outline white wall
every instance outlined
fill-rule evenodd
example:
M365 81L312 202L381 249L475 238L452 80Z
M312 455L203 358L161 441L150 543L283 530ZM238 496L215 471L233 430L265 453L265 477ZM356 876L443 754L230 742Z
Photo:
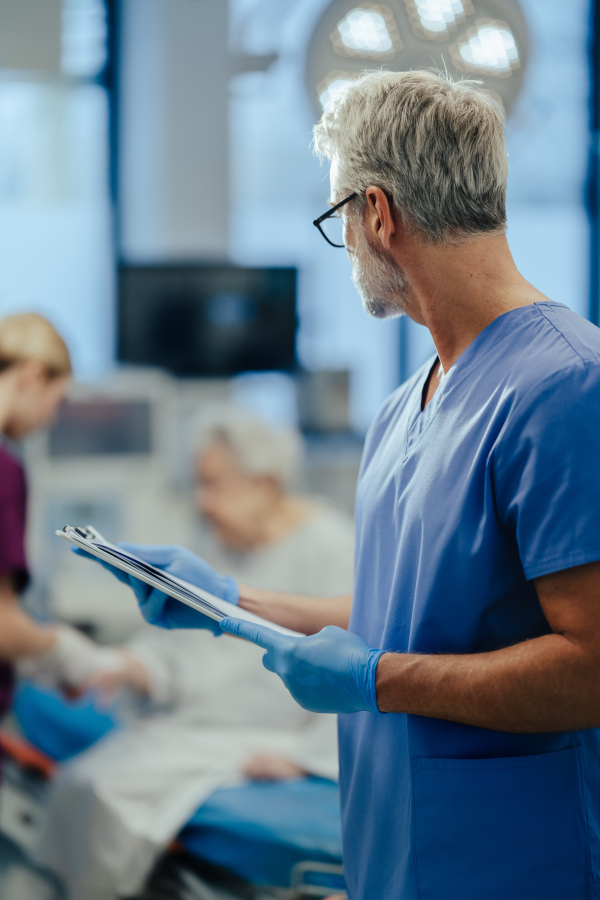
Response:
M60 73L61 53L61 0L0 0L0 67L13 70L42 71L55 74Z
M124 257L129 260L225 257L228 249L228 155L227 98L229 69L228 38L228 4L223 0L124 0L122 27L120 186L122 206L121 244Z

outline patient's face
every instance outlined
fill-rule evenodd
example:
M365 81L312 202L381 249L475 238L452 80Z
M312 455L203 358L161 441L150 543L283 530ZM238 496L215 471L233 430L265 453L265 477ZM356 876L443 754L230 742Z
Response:
M241 469L232 450L224 442L216 441L206 448L198 458L196 471L197 479L196 505L201 514L206 518L223 544L231 549L242 551L258 546L265 540L269 519L278 492L271 478L247 476Z

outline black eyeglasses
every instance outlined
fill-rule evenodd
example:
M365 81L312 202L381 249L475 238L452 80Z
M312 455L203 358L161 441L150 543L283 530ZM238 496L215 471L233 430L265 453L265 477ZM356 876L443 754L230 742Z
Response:
M320 232L325 239L331 246L341 248L345 247L343 239L343 222L341 217L338 212L343 206L352 200L357 196L356 191L331 208L325 213L316 219L312 223Z

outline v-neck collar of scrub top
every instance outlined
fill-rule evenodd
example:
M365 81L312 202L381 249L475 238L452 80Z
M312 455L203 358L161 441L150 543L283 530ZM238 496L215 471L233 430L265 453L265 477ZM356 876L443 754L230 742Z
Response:
M426 369L426 373L413 397L413 408L410 413L408 429L407 452L433 421L440 406L448 395L455 390L473 369L481 363L490 350L533 317L539 315L544 315L543 307L565 307L565 304L549 301L540 301L505 312L495 319L478 334L459 356L449 370L444 375L435 393L429 403L422 410L423 394L427 382L438 359L437 355Z

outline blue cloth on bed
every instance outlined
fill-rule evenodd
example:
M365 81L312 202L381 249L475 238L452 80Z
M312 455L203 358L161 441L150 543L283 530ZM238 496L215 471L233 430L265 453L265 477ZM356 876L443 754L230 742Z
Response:
M27 740L51 758L62 763L91 746L119 725L118 720L112 709L99 710L95 704L95 698L89 694L74 700L69 700L57 690L43 688L25 682L19 687L14 700L13 709L20 726Z
M253 884L289 885L292 866L303 860L341 864L342 850L339 790L337 784L317 777L282 782L252 783L217 791L206 800L180 834L180 839L189 852L208 861L225 867ZM113 710L99 710L90 695L70 701L59 692L24 683L19 689L15 698L14 711L26 738L55 761L63 762L88 748L119 725ZM338 883L331 883L332 890L344 887Z
M180 839L189 852L208 861L225 867L253 884L289 885L292 866L303 860L340 864L342 856L339 791L337 784L317 777L282 782L250 783L237 787L218 790L206 800L180 834Z

